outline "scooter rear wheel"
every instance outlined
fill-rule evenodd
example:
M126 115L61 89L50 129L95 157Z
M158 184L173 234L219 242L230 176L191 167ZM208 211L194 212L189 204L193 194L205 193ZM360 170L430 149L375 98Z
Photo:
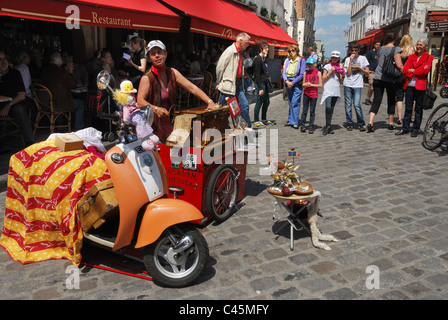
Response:
M188 286L196 282L207 266L209 255L208 245L204 237L197 229L190 225L186 224L172 226L166 230L162 234L157 241L146 247L144 257L144 264L149 274L153 279L154 283L164 287L179 288ZM178 240L189 236L192 240L193 244L187 248L181 251L176 253L175 246L169 236L169 234Z

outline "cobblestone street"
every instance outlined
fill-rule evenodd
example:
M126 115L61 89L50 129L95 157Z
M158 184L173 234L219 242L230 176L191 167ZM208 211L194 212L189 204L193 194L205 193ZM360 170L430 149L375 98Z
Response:
M259 130L269 140L278 131L278 151L282 159L291 147L299 151L300 175L322 193L320 207L323 217L319 217L317 224L322 233L334 235L340 242L328 242L331 252L315 248L305 230L294 231L294 251L290 250L289 228L285 219L286 214L276 207L274 199L265 189L274 182L271 177L259 173L267 165L259 162L248 165L245 197L239 205L239 210L226 221L220 224L213 223L202 229L210 249L210 260L206 273L196 285L181 289L162 288L149 281L85 266L80 269L80 289L69 289L66 284L67 277L66 268L72 264L66 260L54 260L24 265L13 261L4 250L0 248L0 299L67 299L170 300L197 299L212 300L237 299L252 300L345 299L349 300L380 299L448 299L448 152L445 145L432 153L421 146L422 135L412 139L410 135L397 136L387 129L386 96L376 118L374 133L346 130L343 99L336 105L333 120L334 133L323 137L321 130L325 120L324 105L320 103L320 94L316 110L316 131L312 134L284 126L287 119L288 107L281 94L272 96L268 114L278 124ZM99 250L87 245L83 254L89 260L95 260ZM3 224L6 192L5 187L0 194L0 223ZM363 105L364 118L368 119L369 106ZM424 111L423 127L431 111ZM436 105L447 101L438 97ZM366 98L366 88L363 88L362 101ZM378 275L375 281L370 282L374 274ZM249 113L253 116L254 102ZM273 220L273 214L282 221ZM113 255L117 261L123 258ZM377 287L368 287L373 282Z

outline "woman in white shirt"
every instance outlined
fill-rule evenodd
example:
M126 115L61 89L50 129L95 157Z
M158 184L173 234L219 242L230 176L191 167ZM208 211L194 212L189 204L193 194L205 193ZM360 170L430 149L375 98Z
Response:
M335 132L331 129L331 122L335 105L339 101L341 96L340 91L340 85L345 73L344 69L340 65L340 51L333 51L331 54L331 59L330 63L325 65L323 71L322 80L324 83L323 88L324 88L321 101L321 105L325 100L325 105L326 109L325 113L326 117L326 122L322 132L323 135L332 134Z

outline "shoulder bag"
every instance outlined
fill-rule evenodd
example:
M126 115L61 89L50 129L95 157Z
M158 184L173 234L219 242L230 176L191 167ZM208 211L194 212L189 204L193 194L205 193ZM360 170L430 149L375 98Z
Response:
M423 100L423 107L422 105L423 110L428 110L432 109L437 98L437 96L431 89L432 71L432 67L431 65L429 76L430 74L429 80L427 83L427 85L425 93ZM427 61L429 57L429 55L428 54Z
M393 47L389 55L385 57L382 67L382 74L388 78L396 80L400 80L399 79L403 73L397 68L394 60L395 50L396 47Z

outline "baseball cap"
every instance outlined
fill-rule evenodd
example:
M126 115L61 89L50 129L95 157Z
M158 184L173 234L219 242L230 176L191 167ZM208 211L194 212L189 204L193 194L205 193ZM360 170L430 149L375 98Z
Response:
M146 53L148 53L152 48L157 47L158 47L164 51L166 51L166 46L159 40L153 40L149 42L146 49Z
M317 61L316 60L314 57L310 57L306 60L306 64L313 64Z
M338 51L332 51L331 53L331 57L335 57L340 58L340 52Z

